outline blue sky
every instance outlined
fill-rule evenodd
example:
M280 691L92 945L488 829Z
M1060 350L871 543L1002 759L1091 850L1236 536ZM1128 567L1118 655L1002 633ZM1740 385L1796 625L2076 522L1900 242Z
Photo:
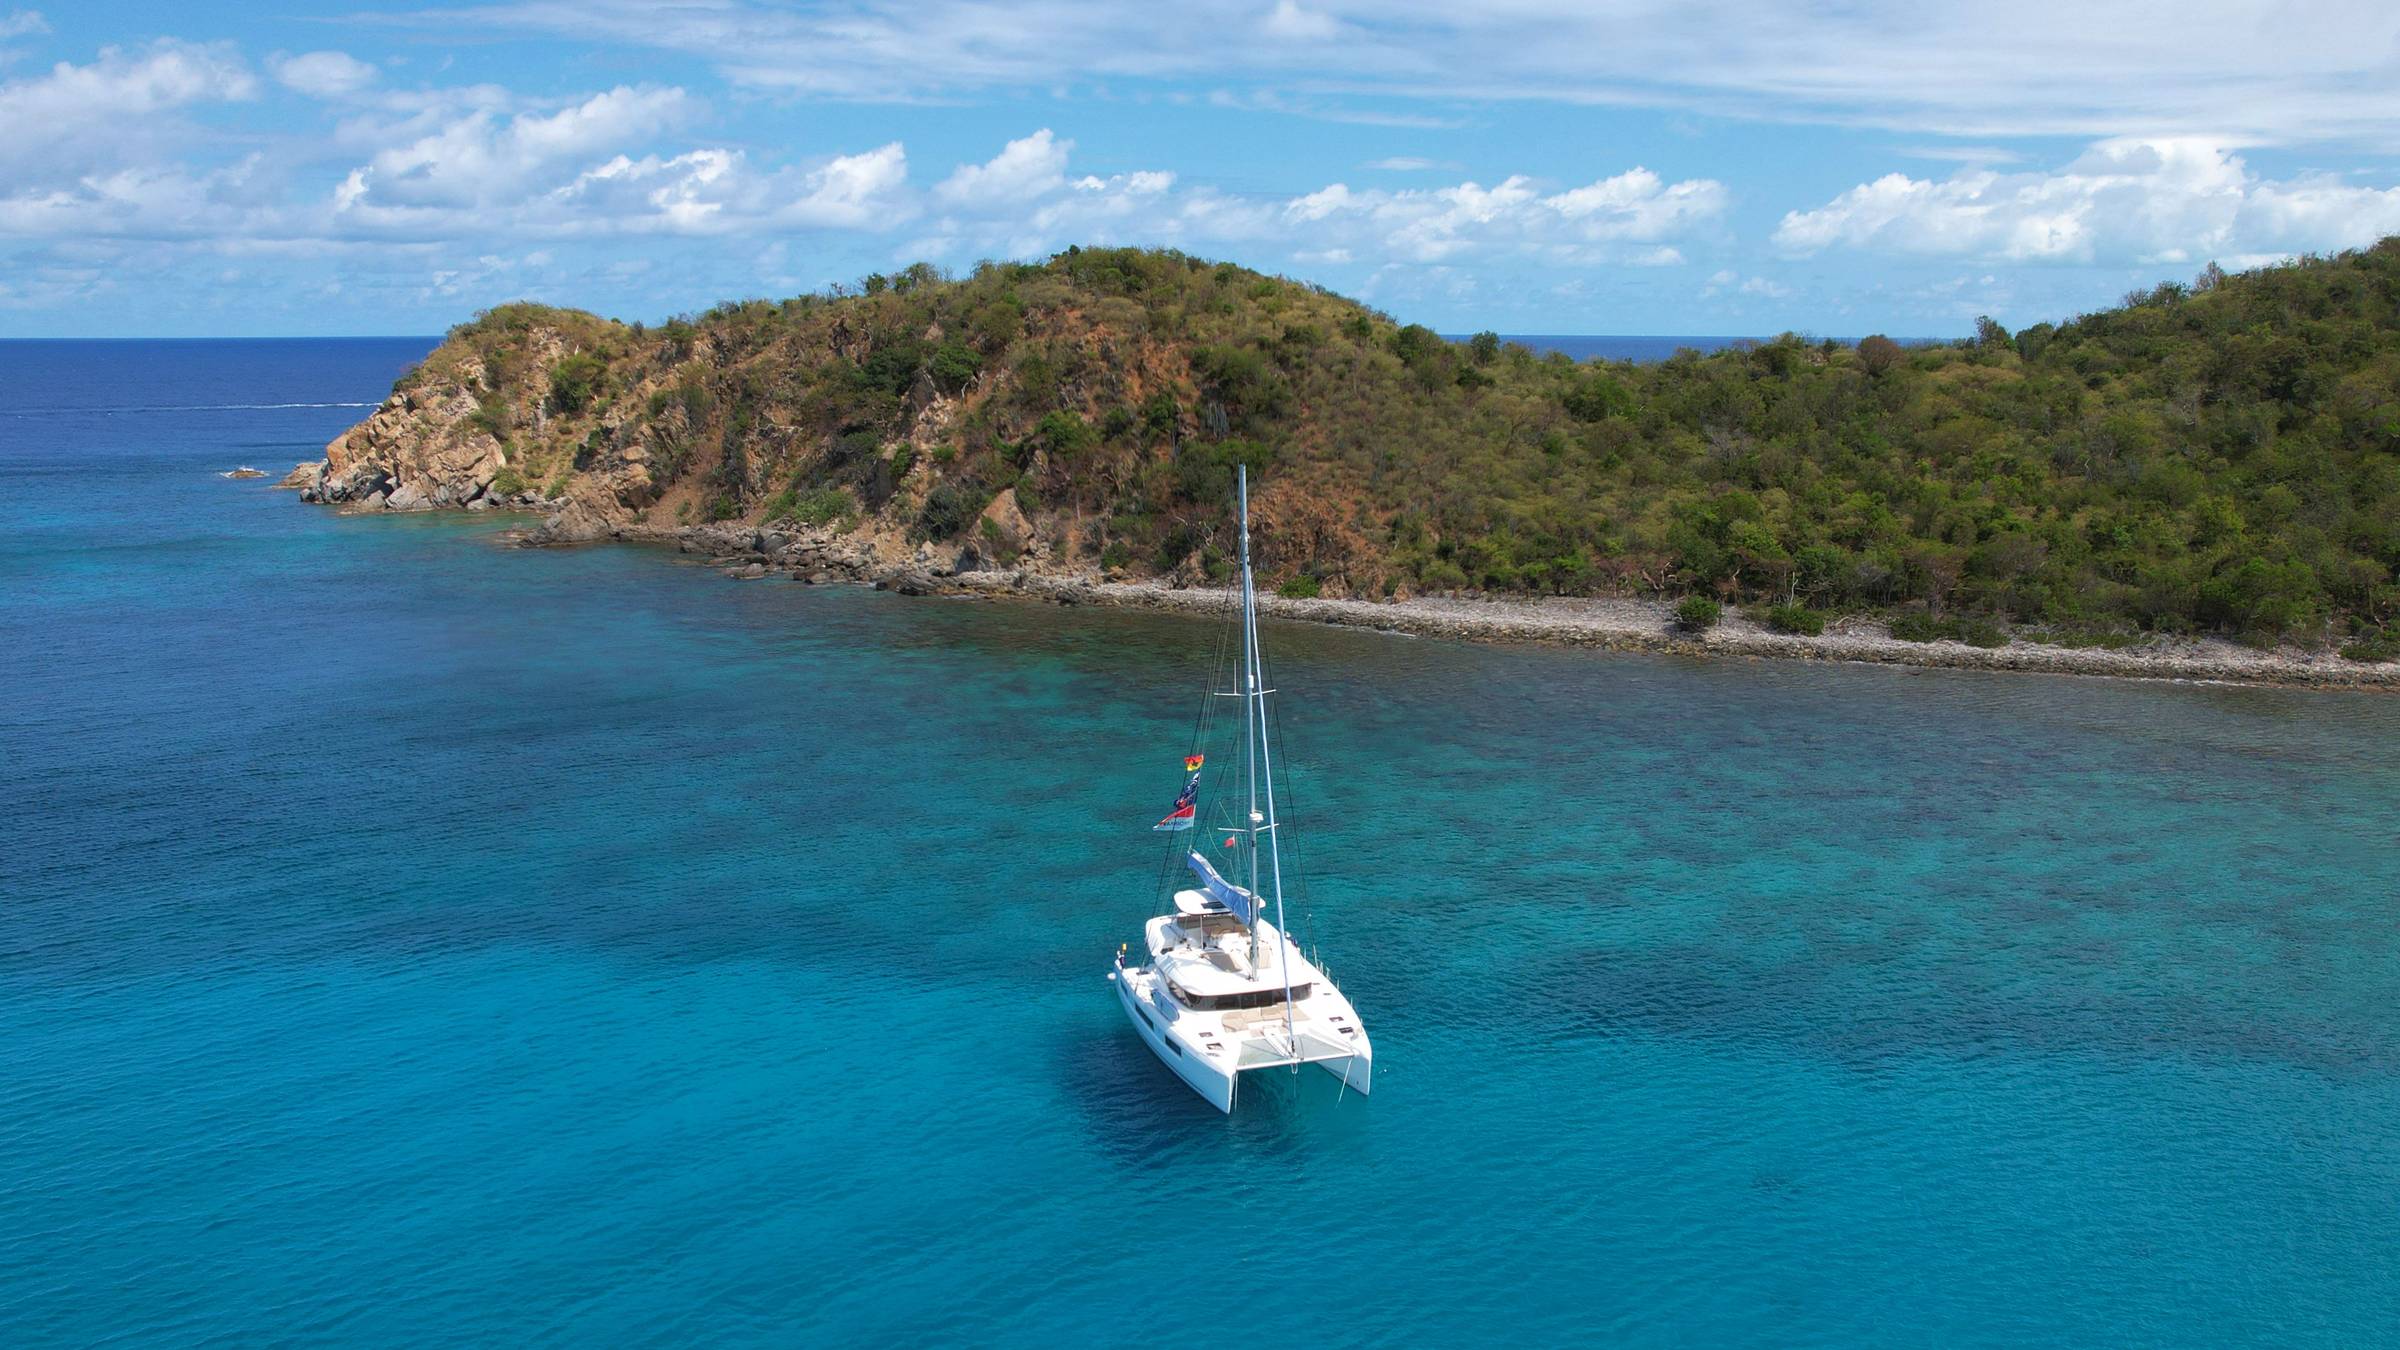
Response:
M814 4L737 0L455 0L439 5L114 3L13 10L0 6L0 337L435 332L494 302L528 297L653 320L729 298L794 294L924 259L954 268L1081 243L1158 243L1308 279L1449 332L1954 335L1986 312L2014 326L2103 306L2137 286L2400 234L2400 7L2384 4L1931 4L1860 0L1834 5L1256 0L1141 6L1068 0Z

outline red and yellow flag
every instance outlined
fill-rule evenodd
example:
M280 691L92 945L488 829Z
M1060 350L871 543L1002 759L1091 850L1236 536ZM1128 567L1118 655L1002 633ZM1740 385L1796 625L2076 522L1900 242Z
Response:
M1199 772L1204 762L1205 756L1200 753L1186 756L1185 765L1186 772Z

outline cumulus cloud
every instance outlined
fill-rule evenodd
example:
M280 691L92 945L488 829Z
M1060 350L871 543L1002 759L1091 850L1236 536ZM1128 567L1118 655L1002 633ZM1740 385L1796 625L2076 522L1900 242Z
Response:
M799 191L775 211L778 223L858 229L900 223L916 214L915 206L903 198L908 172L903 144L894 141L867 153L834 157L822 166L801 174Z
M45 73L0 84L0 166L22 177L41 167L70 179L127 161L134 154L177 137L182 131L167 115L197 103L246 99L256 94L256 80L231 47L166 40L134 52L108 46L86 65L60 61Z
M1072 142L1059 140L1046 127L1026 137L1009 142L997 156L982 165L960 165L934 192L942 201L968 207L1000 206L1029 200L1055 191L1065 184L1064 172Z
M295 91L314 97L328 99L343 98L370 87L378 79L375 67L339 51L325 50L274 59L270 64L278 81Z
M1071 172L1072 144L1043 129L1009 143L989 161L960 166L928 194L937 219L918 243L1026 256L1070 243L1136 242L1191 247L1239 245L1284 250L1296 261L1337 265L1368 257L1429 266L1475 255L1537 255L1551 261L1671 266L1684 260L1673 242L1718 221L1729 203L1725 186L1708 178L1669 182L1645 167L1555 191L1519 174L1489 185L1470 180L1445 187L1391 191L1336 183L1298 195L1234 194L1206 186L1184 187L1171 171L1143 170L1101 176Z
M1563 259L1596 261L1673 262L1681 255L1628 245L1656 245L1721 217L1729 198L1722 183L1698 178L1670 184L1648 169L1638 168L1579 187L1546 194L1524 175L1511 176L1490 187L1471 181L1440 189L1360 192L1340 183L1293 199L1282 208L1287 221L1375 241L1384 253L1409 261L1430 263L1482 249L1532 251Z
M697 102L680 88L619 87L554 112L504 115L482 108L450 121L413 140L378 151L368 164L352 171L336 194L341 210L362 212L464 207L522 198L530 191L563 185L627 145L640 145L689 120Z
M2363 187L2319 175L2278 181L2261 178L2225 146L2202 138L2120 138L2100 142L2060 170L2007 173L1978 169L1936 181L1894 173L1850 189L1819 208L1787 213L1773 236L1777 248L1798 255L1842 247L1935 257L1971 257L2037 263L2184 263L2205 257L2246 258L2356 246L2400 229L2400 190Z
M230 46L162 41L137 50L104 47L89 63L59 62L43 73L0 84L0 235L79 239L93 233L141 232L161 237L186 237L224 226L239 214L230 204L255 200L267 178L254 155L212 166L188 165L181 156L204 135L184 119L184 109L253 97L257 81Z

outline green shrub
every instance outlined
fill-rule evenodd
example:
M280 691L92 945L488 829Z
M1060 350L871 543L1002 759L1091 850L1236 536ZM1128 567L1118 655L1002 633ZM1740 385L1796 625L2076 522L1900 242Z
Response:
M477 410L468 419L471 425L484 431L505 444L513 427L513 416L505 400L498 393L485 393L479 400Z
M1716 626L1721 618L1722 608L1719 602L1707 596L1691 595L1679 602L1674 611L1677 624L1688 631L1704 632Z
M946 341L936 348L928 364L928 372L936 387L943 392L954 394L963 390L980 372L984 360L973 349L954 341Z
M1938 619L1923 611L1914 611L1893 617L1889 624L1890 633L1894 638L1912 642L1926 643L1954 636L1953 625Z
M1988 618L1970 617L1957 621L1957 635L1960 640L1971 646L1988 649L1997 649L2008 645L2009 636L2001 626Z
M825 525L853 519L857 513L857 503L848 490L838 487L818 488L802 491L795 486L787 488L770 501L765 513L768 520L785 520L804 525Z
M1776 631L1794 635L1813 636L1822 635L1827 618L1820 612L1794 603L1772 606L1765 614L1767 625Z
M606 373L606 363L599 357L589 352L576 352L560 360L551 370L549 396L552 409L569 414L579 413L589 405L602 386Z
M1318 578L1304 574L1286 581L1279 586L1276 593L1284 599L1317 599L1321 593L1321 584Z
M1099 437L1078 413L1063 411L1054 411L1044 415L1035 427L1033 440L1045 448L1055 457L1072 457L1090 449L1098 443Z
M530 484L514 466L503 465L494 475L487 490L491 496L513 496L525 490Z
M2371 635L2363 635L2341 647L2340 654L2348 660L2380 663L2400 659L2400 636L2387 631Z
M1941 640L1951 640L1986 649L2005 647L2010 639L2006 630L1992 619L1980 615L1940 619L1920 610L1894 616L1889 625L1890 633L1897 639L1923 643Z
M976 483L948 480L935 486L928 494L919 516L919 526L930 538L947 539L956 536L980 515L993 495Z

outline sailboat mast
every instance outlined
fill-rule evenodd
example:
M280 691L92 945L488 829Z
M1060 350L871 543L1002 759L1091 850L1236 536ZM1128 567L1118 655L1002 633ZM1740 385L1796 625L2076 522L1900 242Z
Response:
M1249 546L1246 465L1238 465L1237 485L1241 586L1242 666L1241 675L1245 723L1243 756L1248 785L1246 816L1248 874L1246 880L1255 910L1259 879L1257 854L1258 828L1261 821L1258 798L1258 747L1260 740L1257 716L1258 698L1252 614L1255 600ZM1259 947L1255 923L1249 925L1249 961L1255 971Z
M1252 782L1251 891L1257 896L1257 838L1262 829L1266 833L1278 939L1278 963L1283 982L1288 1042L1297 1054L1295 1013L1291 1003L1290 968L1291 945L1285 916L1280 871L1280 848L1275 816L1271 756L1265 700L1270 691L1264 689L1256 620L1255 586L1250 561L1246 465L1237 469L1240 499L1245 675L1250 694L1247 704L1253 707L1257 738L1257 760ZM1257 779L1262 771L1265 782L1263 827L1257 801ZM1252 925L1252 963L1255 970L1256 925Z

